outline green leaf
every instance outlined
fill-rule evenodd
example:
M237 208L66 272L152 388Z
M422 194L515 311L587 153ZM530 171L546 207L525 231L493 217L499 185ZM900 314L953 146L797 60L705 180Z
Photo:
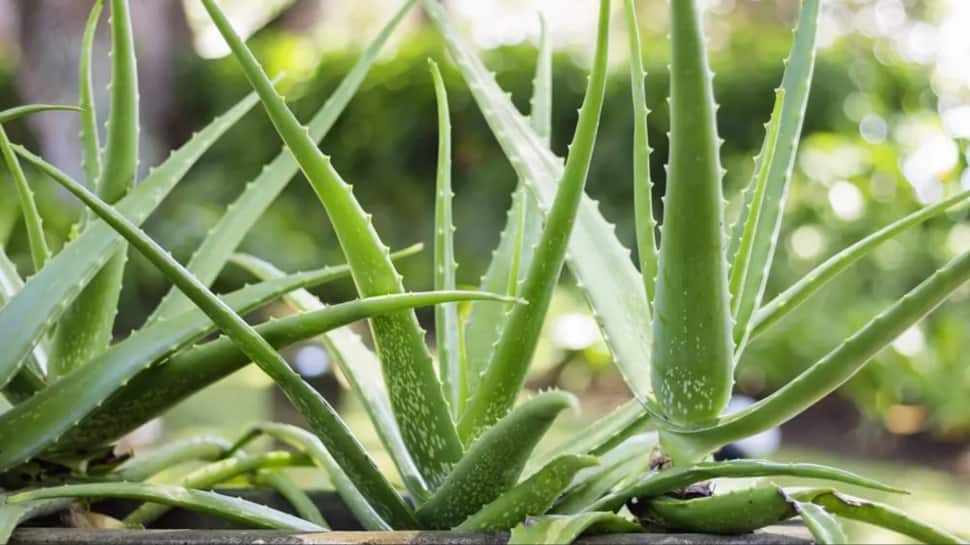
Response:
M655 498L637 505L636 513L641 522L647 526L658 527L669 531L720 534L741 534L751 532L780 522L795 516L796 511L783 490L777 486L771 485L733 491L728 493L686 500L681 500L668 497Z
M390 406L386 389L380 379L380 362L375 355L350 328L341 328L326 333L321 338L351 388L361 401L372 422L377 434L394 463L408 491L417 499L423 501L431 494L406 447ZM236 255L233 261L262 280L284 277L284 273L269 263L254 257ZM317 311L325 307L320 300L304 289L285 294L284 299L295 308L303 312ZM403 256L405 251L391 256Z
M544 515L579 471L597 464L596 458L587 456L565 455L555 459L537 472L497 498L457 526L456 532L487 532L504 531L517 525L531 516Z
M943 529L936 528L931 525L912 517L899 509L880 503L853 497L831 490L822 491L793 492L792 496L797 499L811 502L838 516L875 525L910 537L927 544L958 544L966 542Z
M814 269L757 311L751 321L750 330L752 340L776 323L823 287L827 283L853 264L867 255L886 240L939 215L958 205L964 204L970 200L970 191L964 191L937 203L923 208L879 230L839 252Z
M458 266L454 253L452 201L454 195L451 182L451 126L447 92L437 63L429 59L429 63L434 85L438 117L438 154L435 207L434 260L434 289L439 290L453 290L456 286L456 270ZM438 351L439 374L453 417L458 417L467 396L461 343L458 308L456 304L446 304L435 307L435 328Z
M128 0L110 0L111 12L112 52L111 110L107 125L104 164L96 185L98 195L108 203L113 204L120 200L134 184L138 160L138 87L135 55ZM53 339L50 375L54 377L63 376L106 350L111 342L127 257L126 247L121 246L77 297L58 323Z
M304 519L324 528L330 528L329 524L325 519L316 505L307 493L296 485L296 483L282 472L277 470L264 469L257 472L253 480L254 484L267 486L272 488L279 494L287 500L299 516Z
M553 512L561 514L574 514L588 510L595 502L625 482L631 481L648 471L652 458L652 454L657 445L658 440L655 433L635 435L601 456L599 466L583 471L578 475L556 503Z
M179 440L165 444L125 461L112 472L111 476L124 481L142 481L164 470L189 461L214 461L223 458L228 452L232 445L227 441L221 438L210 436L200 436Z
M418 509L418 517L424 526L434 529L449 529L456 526L515 485L533 449L560 412L577 404L574 397L564 392L547 392L538 395L520 405L507 416L486 431L470 446L469 450L427 502Z
M7 503L14 504L54 498L122 498L155 502L215 516L251 527L273 529L313 532L327 531L326 529L297 517L241 499L210 492L188 489L176 486L139 483L109 483L105 484L82 484L58 486L33 490L7 497Z
M22 290L0 312L0 346L5 347L0 353L0 385L4 385L12 378L31 349L57 320L113 252L122 246L122 240L106 225L99 222L89 226L74 240L65 245L43 269L29 279ZM118 203L118 210L137 224L143 222L195 162L218 138L255 105L255 96L245 99L193 137L145 179L124 199Z
M906 493L900 490L837 468L814 464L787 464L758 460L734 460L722 462L708 462L686 467L674 467L650 472L629 486L597 501L589 510L615 510L621 508L629 499L657 497L700 482L718 478L745 478L783 476L829 480L887 492Z
M759 167L753 182L752 198L737 251L730 272L730 290L732 298L732 315L737 317L740 309L747 308L754 304L755 291L745 289L751 267L751 254L762 211L765 207L765 194L767 189L768 175L771 171L774 160L784 102L785 92L782 88L776 91L775 105L769 123L766 128L765 149L759 161ZM748 324L737 322L734 327L735 353L741 352L747 339ZM750 318L750 313L744 317Z
M671 1L671 114L670 160L658 262L653 328L654 338L652 380L659 403L667 417L676 424L690 425L716 418L727 405L732 392L734 363L727 270L723 240L722 175L711 72L708 64L701 23L701 13L696 0Z
M646 74L643 63L642 50L635 0L625 0L625 11L629 44L629 64L634 114L634 158L633 169L634 203L637 243L641 273L648 299L652 302L654 298L657 272L657 250L656 237L657 223L653 213L653 183L650 171L650 157L653 150L650 146L647 121L650 111L647 106L644 85Z
M299 166L288 149L284 148L276 158L266 166L259 176L247 184L244 191L226 211L190 259L186 268L206 284L210 285L251 228L299 170ZM414 0L407 0L367 47L336 89L310 121L308 127L311 138L318 142L326 136L360 86L390 36L414 5ZM191 302L174 287L163 299L149 320L169 318L191 308Z
M80 184L59 172L50 172L58 183L80 199L104 221L117 231L199 307L216 325L280 387L316 434L321 438L340 465L369 501L385 518L395 521L408 519L409 509L398 494L385 480L373 461L331 405L293 370L280 354L229 306L220 299L134 224ZM8 454L0 450L0 460ZM270 82L266 80L265 84L271 88Z
M497 293L503 291L510 295L517 295L533 260L536 248L542 233L543 217L535 196L528 189L528 184L521 177L512 196L512 204L507 213L507 221L480 285L482 290ZM464 332L467 391L471 392L477 389L481 375L487 367L499 337L509 317L508 309L474 302L469 310ZM548 148L551 131L552 92L552 49L544 18L540 15L540 40L531 102L532 110L529 121L536 134Z
M35 113L54 111L84 111L77 106L67 105L58 105L34 104L15 107L0 111L0 124L15 120Z
M628 533L642 531L640 526L611 512L592 512L569 516L555 515L543 516L528 520L512 529L509 545L569 544L585 533Z
M460 435L467 444L508 413L521 389L539 337L546 313L561 272L580 201L584 191L597 133L605 93L608 53L610 0L601 0L600 5L596 52L587 90L563 175L554 202L547 215L543 231L520 293L530 304L513 308L481 378L458 425Z
M51 253L46 240L43 228L43 221L38 209L32 192L20 163L11 148L11 144L2 126L0 126L0 151L13 178L19 199L26 229L28 241L35 271L39 271L50 257Z
M283 451L273 451L265 453L251 454L239 453L235 455L198 468L178 480L177 486L188 489L209 490L220 484L263 468L275 468L301 465L306 462L305 458ZM170 510L169 505L157 503L147 503L140 506L127 515L123 521L126 526L133 527L144 527L153 522Z
M970 278L970 251L952 260L856 332L828 354L800 375L774 393L743 410L722 419L714 426L668 434L665 438L665 450L685 452L687 456L697 456L739 439L752 436L784 423L835 390L855 375L869 360L906 330L941 304Z
M260 65L213 0L202 1L218 29L226 40L260 98L276 129L294 155L325 208L352 270L358 290L362 296L370 296L401 293L403 289L401 278L389 258L389 251L377 235L370 218L353 195L351 186L342 180L329 159L317 148L315 143L273 88ZM461 458L463 447L455 428L421 329L412 310L372 319L371 326L382 364L392 406L403 436L415 462L431 489L439 484L452 466Z
M755 177L759 176L759 170L766 170L767 179L760 211L744 210L739 220L739 225L747 225L749 215L754 213L758 216L757 227L752 239L744 277L743 289L738 295L741 304L736 313L734 338L743 343L751 316L761 303L779 236L782 216L799 142L813 74L816 54L815 50L819 11L819 0L804 0L801 4L799 19L791 51L787 60L781 88L784 93L784 104L777 122L776 142L769 145L770 133L762 149L774 148L774 156L769 166L763 156L757 165ZM752 197L757 182L752 182L749 193ZM734 231L739 237L744 232L739 228ZM740 245L732 243L732 248Z
M84 173L84 179L89 189L95 189L101 170L101 150L97 122L96 104L93 80L92 57L97 27L103 7L103 0L96 0L92 6L83 34L79 70L80 104L82 108L81 121L82 166Z
M13 404L21 402L46 386L45 376L43 372L47 364L47 351L44 343L39 343L33 349L21 371L2 390L4 396ZM4 307L13 296L23 288L23 281L18 273L15 264L11 262L4 249L0 246L0 308Z
M10 541L13 531L22 523L28 520L52 514L67 508L72 502L66 499L46 500L39 500L14 504L6 503L6 498L0 496L0 542L5 544Z
M836 519L823 508L816 504L797 501L793 503L796 511L810 531L817 545L841 545L849 542L841 525Z
M393 529L388 523L361 494L359 490L337 463L321 441L312 434L294 426L275 423L263 423L253 428L239 443L244 443L261 434L267 435L278 441L283 442L306 453L317 467L326 472L339 495L361 525L371 531L387 531Z
M660 413L650 397L649 368L651 349L650 310L640 275L630 258L630 252L619 243L612 226L602 217L593 201L584 197L580 204L567 258L572 273L579 281L588 298L616 362L632 392L643 401L653 414ZM437 2L430 0L423 0L423 6L434 26L443 37L449 50L493 133L521 179L528 183L544 214L551 208L563 173L562 161L552 154L545 142L535 133L499 87L470 46L460 37ZM471 354L471 337L465 337ZM610 278L611 282L603 282L602 278Z

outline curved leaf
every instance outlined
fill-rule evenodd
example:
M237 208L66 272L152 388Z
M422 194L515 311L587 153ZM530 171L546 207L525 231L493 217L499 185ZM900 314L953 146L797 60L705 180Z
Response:
M83 34L79 67L79 76L80 104L82 108L81 120L82 168L84 172L84 180L88 188L94 190L101 173L101 150L99 139L93 78L92 58L98 22L103 8L103 0L96 0L93 4Z
M640 526L611 512L594 512L568 516L556 515L548 515L531 519L513 528L509 540L509 545L526 545L569 544L585 533L629 533L643 530Z
M11 144L2 126L0 126L0 151L13 178L20 203L26 229L29 246L35 270L40 270L50 257L51 253L46 240L43 228L43 220L37 208L33 193L28 184L26 177L18 160L11 148Z
M176 441L159 446L145 453L134 457L124 462L112 472L111 477L124 481L142 481L164 470L188 461L202 460L207 461L214 461L223 458L232 446L229 442L221 438L209 436L199 436Z
M0 124L8 122L31 114L52 111L83 111L81 107L70 105L59 105L34 104L15 107L0 111Z
M325 519L316 505L306 492L297 486L295 482L281 471L269 469L259 470L253 480L254 484L269 486L286 499L301 518L325 528L330 528L329 524Z
M814 503L793 502L796 511L810 531L817 545L839 545L849 543L841 524L823 508Z

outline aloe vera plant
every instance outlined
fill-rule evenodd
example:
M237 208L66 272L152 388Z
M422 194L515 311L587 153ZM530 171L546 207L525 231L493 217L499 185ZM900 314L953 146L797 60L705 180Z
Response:
M171 506L200 511L253 527L326 532L329 524L284 469L309 464L324 472L360 523L369 530L414 529L511 532L510 543L570 542L585 532L665 530L737 533L799 516L820 544L845 541L839 518L862 520L930 542L957 542L957 538L886 506L846 496L832 489L784 489L771 485L685 500L683 489L704 490L708 481L784 476L824 480L898 494L906 492L834 467L753 460L709 462L715 449L786 421L844 383L876 353L970 279L970 253L957 257L781 390L738 414L723 415L745 346L881 242L970 199L967 191L920 210L841 251L771 302L762 302L813 73L819 0L803 0L791 53L739 221L727 234L714 98L704 41L703 14L695 0L671 1L671 153L662 223L654 217L643 64L636 2L624 0L634 122L633 195L639 258L636 264L585 192L606 89L612 12L610 0L600 0L592 68L566 161L550 151L551 45L543 20L530 116L520 114L435 0L406 0L318 113L306 126L297 118L215 0L201 0L255 92L195 136L134 186L138 146L136 65L127 0L110 0L113 83L106 145L98 141L90 70L93 38L103 4L95 1L82 40L80 98L84 180L77 181L0 132L0 150L16 182L35 270L25 282L5 252L0 255L0 385L12 408L0 414L0 544L24 520L67 507L78 499L127 498L145 502L122 522L133 527L148 525ZM451 121L443 70L431 60L438 128L433 293L407 293L394 261L417 250L393 254L319 142L345 108L396 26L418 3L442 36L453 60L519 177L506 224L479 291L457 291L452 204ZM560 413L579 404L571 394L550 390L518 402L554 289L566 265L579 280L634 399L551 450L534 452ZM229 208L185 267L139 227L206 150L259 102L285 147ZM208 436L179 441L129 459L108 454L116 439L251 361L269 376L302 414L308 429L272 422L259 424L234 442ZM297 172L302 170L330 220L347 265L289 274L260 258L235 252L246 233ZM317 337L333 355L350 391L357 396L398 474L384 474L342 415L290 368L276 349ZM174 285L143 327L122 341L109 342L128 249L145 256ZM27 165L53 179L87 206L76 238L52 254L23 167ZM229 479L273 487L292 503L294 515L207 491ZM327 307L306 289L343 277L352 277L361 298ZM230 262L258 278L258 283L217 297L209 287ZM296 313L254 325L240 317L280 298ZM432 351L412 309L434 304L436 351ZM78 108L37 105L0 111L0 123L48 110ZM283 451L250 452L250 441L263 435L287 446ZM368 319L376 350L370 349L347 325ZM154 480L190 462L206 464L163 484ZM472 301L467 317L458 311L460 301Z

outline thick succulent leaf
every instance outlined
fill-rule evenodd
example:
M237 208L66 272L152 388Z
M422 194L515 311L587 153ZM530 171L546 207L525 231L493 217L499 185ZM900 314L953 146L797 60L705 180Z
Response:
M809 490L790 494L793 498L803 501L809 501L840 517L867 523L893 531L927 544L954 544L965 543L965 541L947 531L933 526L915 518L896 508L880 503L853 497L831 490Z
M879 230L839 252L814 269L757 311L751 321L750 334L753 339L776 323L850 266L870 253L883 242L905 231L942 214L952 208L970 201L970 191L963 191L937 203L923 208Z
M112 396L108 398L88 416L69 428L52 448L51 453L70 453L102 446L133 430L184 399L249 364L251 360L230 339L224 338L175 355L163 365L153 366L141 372ZM475 300L485 297L506 303L506 299L479 292L444 292L391 295L366 299L272 321L258 326L256 331L275 347L283 347L318 336L351 323L378 314L446 302Z
M0 126L0 151L9 170L12 175L20 202L30 250L35 270L40 270L50 257L51 253L46 240L43 228L43 220L38 210L34 196L19 161L11 148L11 144L2 126Z
M593 201L584 197L580 205L566 260L586 294L618 366L631 389L655 415L659 413L650 396L649 369L651 349L650 312L641 277L630 257L630 252L620 244L611 225L603 218ZM564 169L561 160L554 156L545 143L531 128L497 84L470 46L461 38L438 3L432 0L422 0L426 12L446 44L497 140L519 175L529 186L545 214L551 208ZM610 278L611 282L603 282L602 278Z
M454 226L452 210L453 191L451 182L452 154L450 113L446 88L437 64L429 59L437 104L438 124L438 155L436 184L434 238L434 289L439 290L453 290L456 286L456 270L458 266L454 253ZM446 304L435 307L435 327L439 372L444 392L451 409L453 418L457 418L467 395L460 335L459 314L457 304Z
M234 456L219 460L192 471L179 479L176 485L188 489L210 490L220 484L263 468L278 468L304 464L308 460L304 457L283 451L272 451L267 453L252 454L238 453ZM147 503L140 506L126 516L123 521L127 526L142 527L149 525L171 509L167 504Z
M293 370L280 354L229 306L215 295L137 226L80 184L61 173L51 172L57 182L81 200L96 214L120 234L164 275L192 300L195 305L274 381L283 391L316 434L321 438L341 467L369 501L386 519L393 521L407 521L410 516L410 509L382 475L374 462L343 420L325 398ZM0 451L0 459L6 455L8 451ZM272 86L267 79L265 83L271 90Z
M523 545L570 544L582 535L588 533L629 533L642 531L641 526L611 512L593 512L574 515L550 515L533 518L513 528L509 541L509 545Z
M458 525L455 530L461 532L486 532L505 531L523 522L530 516L539 516L545 514L577 473L583 469L598 464L596 458L587 456L565 455L552 461L534 474L506 492Z
M485 370L459 422L459 433L467 445L486 429L507 414L512 407L523 385L553 293L559 279L581 199L583 195L596 138L605 95L610 27L610 0L601 0L600 5L596 50L591 75L563 175L552 206L548 211L542 235L535 249L534 258L521 289L521 294L530 304L513 307Z
M648 299L652 302L655 294L657 267L656 221L653 212L653 183L650 171L650 158L652 151L649 142L647 118L650 112L647 106L644 85L646 74L643 63L641 42L635 0L625 0L625 12L629 42L629 65L634 115L633 185L636 232L640 269Z
M289 149L284 148L276 158L266 166L259 176L247 184L244 191L226 211L190 259L187 268L207 285L211 284L251 228L299 170L299 166ZM390 36L414 4L414 0L407 0L363 52L361 56L321 108L308 123L309 136L318 142L325 137L358 89ZM191 302L180 292L173 288L154 311L150 320L172 317L191 307Z
M688 425L715 419L728 404L733 386L733 347L727 271L724 246L722 176L712 81L702 30L701 11L696 0L683 0L670 3L672 56L670 113L671 117L670 158L654 301L652 381L659 403L665 413L675 424Z
M350 328L341 328L322 335L321 340L333 357L340 371L362 403L372 422L376 432L394 463L408 491L418 500L426 499L430 494L405 445L390 405L386 389L380 378L380 363L376 356ZM259 278L265 280L284 277L284 273L266 261L250 256L236 256L234 262ZM284 300L302 312L310 312L325 308L319 299L305 290L297 290L284 295Z
M254 428L240 443L250 440L262 433L300 450L310 457L315 465L327 473L338 494L364 528L373 531L385 531L393 529L361 494L319 439L312 434L294 426L275 423L264 423Z
M34 347L27 360L27 364L20 371L2 390L3 395L13 404L21 402L46 386L44 372L47 362L47 351L43 342ZM15 265L9 258L3 248L0 246L0 310L18 292L23 288L23 281L18 272Z
M829 480L887 492L906 493L900 490L837 468L814 464L787 464L758 460L732 460L734 461L700 463L693 466L655 470L643 476L636 482L627 487L597 501L589 510L615 510L621 508L629 499L658 497L670 492L704 481L719 478L746 478L782 476Z
M634 510L644 525L670 531L721 534L741 534L751 532L786 520L797 515L794 506L782 489L773 485L734 491L724 494L686 500L681 500L668 497L655 498L637 505Z
M80 104L82 108L81 121L82 166L84 173L84 181L89 189L95 189L101 170L101 150L99 138L93 77L92 59L97 27L103 7L103 0L96 0L93 4L83 33L79 71Z
M0 385L6 384L16 372L28 352L57 320L113 252L123 245L121 239L105 224L99 222L89 226L74 240L65 245L44 268L28 280L24 288L0 313L0 344L4 349L0 354ZM188 170L209 147L256 103L255 96L246 98L194 136L118 203L118 210L138 225L143 221L182 178Z
M66 508L71 504L71 500L67 499L39 500L12 504L6 503L6 498L0 497L0 543L4 544L8 543L14 530L22 523L28 520L58 512Z
M736 328L734 338L743 340L747 335L747 329L751 316L761 303L779 235L782 216L799 142L813 74L816 54L815 48L819 13L819 0L804 0L801 5L798 23L791 52L786 62L786 68L781 87L784 92L784 101L775 137L777 141L769 146L774 148L774 157L769 167L763 157L756 172L761 169L767 170L767 180L752 242L743 287L738 296L741 303L736 314ZM738 221L742 224L747 224L747 217L752 213L749 209ZM762 150L769 148L767 141Z
M111 477L124 481L142 481L162 471L189 461L214 461L225 457L232 445L227 441L221 438L210 436L199 436L175 441L159 446L143 454L138 455L124 462L112 472Z
M403 289L401 278L389 258L389 252L374 229L371 219L353 195L352 187L341 179L328 157L324 155L272 86L253 54L245 45L213 0L202 1L220 32L229 44L251 84L255 88L278 132L294 155L325 208L350 266L361 296L370 296L401 293ZM456 430L421 329L412 310L370 320L373 336L380 355L392 406L404 439L414 460L429 486L435 488L461 456L463 447Z
M841 545L849 542L841 525L833 516L820 506L815 504L795 501L793 504L797 513L810 531L817 545Z
M494 251L485 274L481 280L481 290L495 292L505 291L508 295L516 295L532 263L536 248L542 233L543 217L535 196L528 189L528 184L520 179L512 198L512 204L507 213L506 224L501 233L498 245ZM474 302L469 310L464 332L464 338L467 391L474 391L489 362L496 343L509 317L508 309ZM540 41L531 102L532 110L529 120L534 131L545 143L547 147L551 132L552 91L552 49L544 18L540 15Z
M585 511L598 500L625 482L633 481L648 471L652 458L652 454L657 445L658 439L655 433L635 435L600 457L600 465L580 472L556 503L553 512L561 514L573 514Z
M776 93L775 105L766 131L765 148L758 162L758 171L754 179L750 207L730 272L730 290L732 298L732 315L737 317L740 309L752 306L756 291L745 289L751 267L751 254L761 215L763 209L768 179L774 160L784 102L784 89L779 89ZM736 323L734 329L735 352L742 352L748 329L748 324ZM751 318L748 313L745 318Z
M273 489L288 501L296 513L302 518L324 528L330 528L330 526L310 496L289 477L279 470L264 469L257 472L253 479L253 484L267 486Z
M31 114L52 111L82 111L81 107L69 105L56 105L34 104L15 107L0 111L0 124L8 122Z
M518 480L532 451L559 413L568 408L577 406L575 397L563 392L546 392L526 401L485 432L470 446L468 451L429 500L418 511L418 518L424 526L435 529L451 529L514 486Z
M104 165L96 185L97 194L111 205L122 199L134 184L138 161L138 86L134 44L128 0L110 0L111 12L112 58L111 108L106 130ZM78 296L59 322L53 336L51 373L53 377L63 376L106 350L110 343L127 260L126 250L122 245Z
M786 422L841 386L865 366L868 361L905 331L941 304L970 278L970 251L952 260L856 332L828 354L800 375L774 393L743 410L722 419L714 426L668 434L664 438L664 449L669 452L682 452L684 456L693 457L703 455L731 442L760 433Z
M254 503L242 499L210 492L189 489L176 486L139 483L121 483L68 485L37 489L9 496L6 502L13 504L58 498L122 498L156 502L193 511L204 513L252 527L260 528L314 532L326 531L326 529L297 517Z

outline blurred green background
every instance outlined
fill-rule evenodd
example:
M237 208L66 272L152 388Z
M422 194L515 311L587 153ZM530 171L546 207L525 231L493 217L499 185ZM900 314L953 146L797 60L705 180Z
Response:
M767 296L778 293L834 252L923 205L970 186L970 36L970 9L964 0L826 1L820 34L821 47L805 129ZM963 353L970 348L970 289L964 289L917 327L906 332L840 392L785 428L786 448L825 449L832 455L910 462L969 478L970 466L970 367ZM433 96L426 58L446 59L442 45L417 13L388 50L323 144L392 248L432 239L436 131ZM970 248L970 225L961 209L886 243L747 350L738 370L738 392L757 399L785 383L950 258ZM234 60L225 59L191 1L132 6L140 49L145 168L248 91ZM767 2L714 0L709 25L729 202L734 205L751 172L789 46L796 1ZM256 31L251 42L270 74L285 71L284 92L299 115L306 120L328 97L397 2L273 1L264 4L225 1L244 30ZM527 112L535 54L533 44L538 24L530 13L545 8L556 45L553 149L564 155L585 83L593 2L477 2L453 0L445 5L461 20L516 103ZM474 286L483 272L504 221L515 177L458 74L445 64L455 138L454 182L459 282ZM0 105L76 101L76 53L83 16L67 24L73 12L86 13L87 2L0 0L0 67ZM280 150L280 142L263 114L252 113L202 160L147 224L149 232L184 262L247 181ZM584 394L588 417L617 404L627 395L569 277L565 277L530 379L533 386L559 385ZM627 245L633 247L632 186L632 121L624 35L617 31L612 75L588 188ZM342 261L341 255L322 208L306 183L295 179L247 238L242 248L292 271ZM242 427L278 407L259 372L249 369L174 412L168 428ZM667 118L667 57L665 1L639 1L645 30L653 169L658 196L663 193ZM38 147L67 171L78 171L74 121L43 118L12 127L12 137ZM169 286L147 262L133 255L117 335L137 327ZM0 242L28 275L30 258L12 186L5 171L0 174ZM51 240L63 243L80 208L46 179L34 180ZM408 288L431 288L431 257L428 251L401 264ZM354 297L349 281L319 294L328 301ZM970 501L963 487L933 489L956 505ZM224 394L242 385L250 394L244 413ZM230 266L216 287L223 291L247 279ZM920 477L946 488L946 476ZM890 469L886 478L909 479Z

